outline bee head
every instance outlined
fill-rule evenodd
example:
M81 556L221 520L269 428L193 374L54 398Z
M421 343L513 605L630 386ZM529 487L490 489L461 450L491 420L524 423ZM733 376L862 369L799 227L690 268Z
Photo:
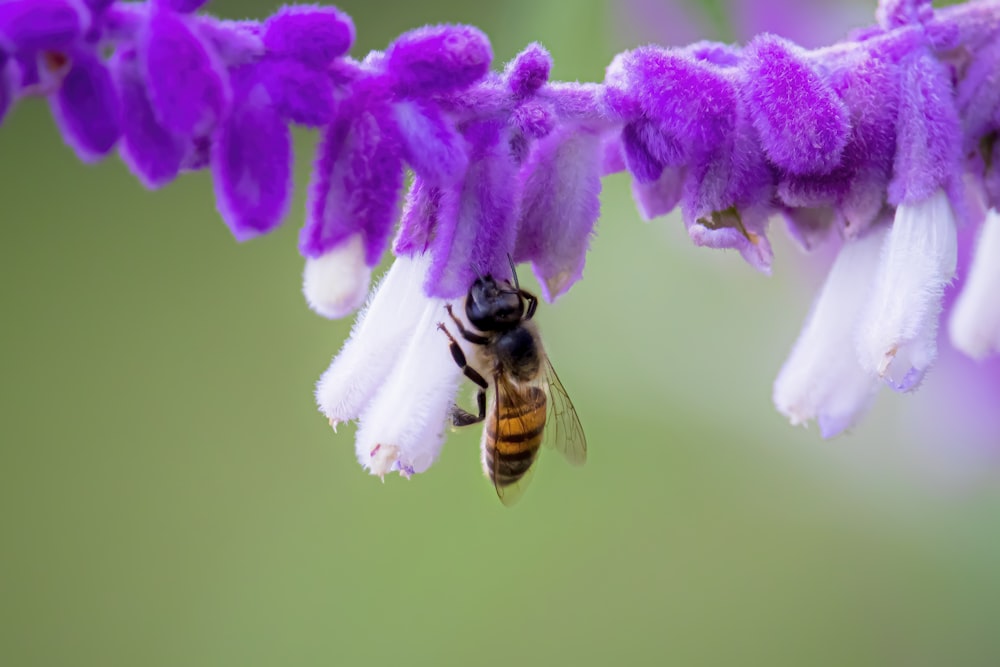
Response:
M489 275L476 279L469 291L466 301L466 315L473 326L482 331L501 331L512 328L520 323L524 315L524 302L518 290L508 281L497 281Z

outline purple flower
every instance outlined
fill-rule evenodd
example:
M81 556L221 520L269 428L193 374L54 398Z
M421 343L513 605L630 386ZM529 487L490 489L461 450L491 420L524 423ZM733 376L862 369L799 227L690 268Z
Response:
M317 130L319 138L299 247L306 259L302 287L309 306L326 317L344 317L365 302L373 269L390 245L397 258L317 389L317 400L332 423L358 419L358 459L376 475L425 471L437 455L460 375L435 327L446 305L464 297L478 273L507 277L510 261L530 263L548 300L557 299L581 278L600 209L601 176L627 170L640 214L649 219L678 208L690 238L699 246L737 250L752 267L769 273L774 256L767 234L770 221L779 215L804 250L836 242L840 251L774 388L774 404L796 424L816 420L827 437L849 428L883 387L912 392L938 357L938 328L946 287L956 273L958 228L980 229L976 257L948 326L955 345L976 357L1000 350L1000 306L995 298L1000 260L1000 5L991 0L936 11L924 0L890 0L879 5L876 25L829 47L808 50L775 35L759 35L742 47L703 41L683 48L642 47L616 55L599 85L551 82L552 57L532 43L500 71L491 71L492 51L486 35L472 26L442 25L414 29L359 61L347 56L356 34L350 18L330 6L287 7L261 22L225 22L199 12L199 0L149 1L14 0L0 4L0 120L17 97L47 95L65 138L83 160L98 159L117 145L126 164L148 188L164 186L185 170L211 168L220 215L239 241L270 232L284 220L292 192L292 123ZM417 377L426 392L412 396Z

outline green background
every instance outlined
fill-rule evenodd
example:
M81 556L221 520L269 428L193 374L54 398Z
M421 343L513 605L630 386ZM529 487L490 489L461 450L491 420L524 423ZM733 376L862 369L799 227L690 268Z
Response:
M606 179L602 215L584 279L559 304L539 308L547 345L589 435L590 461L579 471L545 455L527 497L511 511L502 507L479 470L477 430L452 435L435 467L409 481L393 476L383 485L356 465L351 428L334 435L313 405L312 385L342 343L351 323L319 319L302 302L296 241L315 136L297 133L297 191L292 213L281 231L246 244L236 244L216 214L209 174L187 175L161 192L145 192L117 158L84 167L62 143L43 102L29 100L7 117L0 138L0 665L158 665L553 664L758 664L987 665L1000 663L1000 582L996 467L949 458L949 442L918 437L915 398L882 395L870 417L850 435L825 443L814 429L791 428L770 405L771 383L796 335L822 271L809 269L775 224L776 275L761 277L733 254L693 248L677 218L640 222L623 176ZM555 55L555 79L599 81L612 54L631 45L614 3L519 0L482 6L460 0L417 2L342 2L358 26L357 56L422 23L472 21L490 34L499 64L531 40L543 41ZM264 17L274 2L213 2L221 15Z

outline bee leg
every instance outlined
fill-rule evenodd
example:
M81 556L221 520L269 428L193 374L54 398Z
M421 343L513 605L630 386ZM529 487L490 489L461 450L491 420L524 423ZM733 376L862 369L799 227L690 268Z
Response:
M486 392L481 387L477 394L478 416L468 412L456 405L452 406L451 417L453 425L459 427L478 423L484 421L486 414Z
M527 308L524 316L524 320L530 320L533 316L537 307L538 299L536 296L525 290L519 289L517 293L528 302Z
M447 304L446 309L449 315L457 327L460 333L464 339L475 344L482 345L486 345L489 341L489 339L483 336L470 332L466 329L461 321L457 318L453 312L451 304Z
M467 378L477 384L483 391L488 387L488 383L482 375L468 364L465 355L463 351L455 339L443 323L439 323L438 328L445 333L450 342L449 348L455 362L463 372Z
M479 386L479 390L477 394L478 415L474 415L456 405L452 407L451 413L452 423L456 426L464 426L484 421L486 413L486 390L488 383L482 375L468 364L464 352L443 323L439 323L438 327L450 340L449 348L454 360L467 378Z

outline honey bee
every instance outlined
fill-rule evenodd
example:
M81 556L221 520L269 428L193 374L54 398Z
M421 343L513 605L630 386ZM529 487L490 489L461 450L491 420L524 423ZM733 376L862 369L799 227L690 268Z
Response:
M577 413L543 349L538 329L532 319L538 303L537 297L519 287L516 272L511 261L513 282L495 279L489 275L477 278L466 295L465 314L475 331L468 330L448 305L447 311L462 338L477 346L477 361L486 376L467 362L464 351L443 322L437 325L449 339L451 354L467 378L478 385L477 399L478 413L473 414L456 405L451 410L452 424L461 427L485 421L481 445L483 470L492 482L502 503L509 507L519 499L530 481L533 464L543 442L561 452L572 465L582 465L586 459L586 441ZM491 386L493 398L487 415L487 391Z

